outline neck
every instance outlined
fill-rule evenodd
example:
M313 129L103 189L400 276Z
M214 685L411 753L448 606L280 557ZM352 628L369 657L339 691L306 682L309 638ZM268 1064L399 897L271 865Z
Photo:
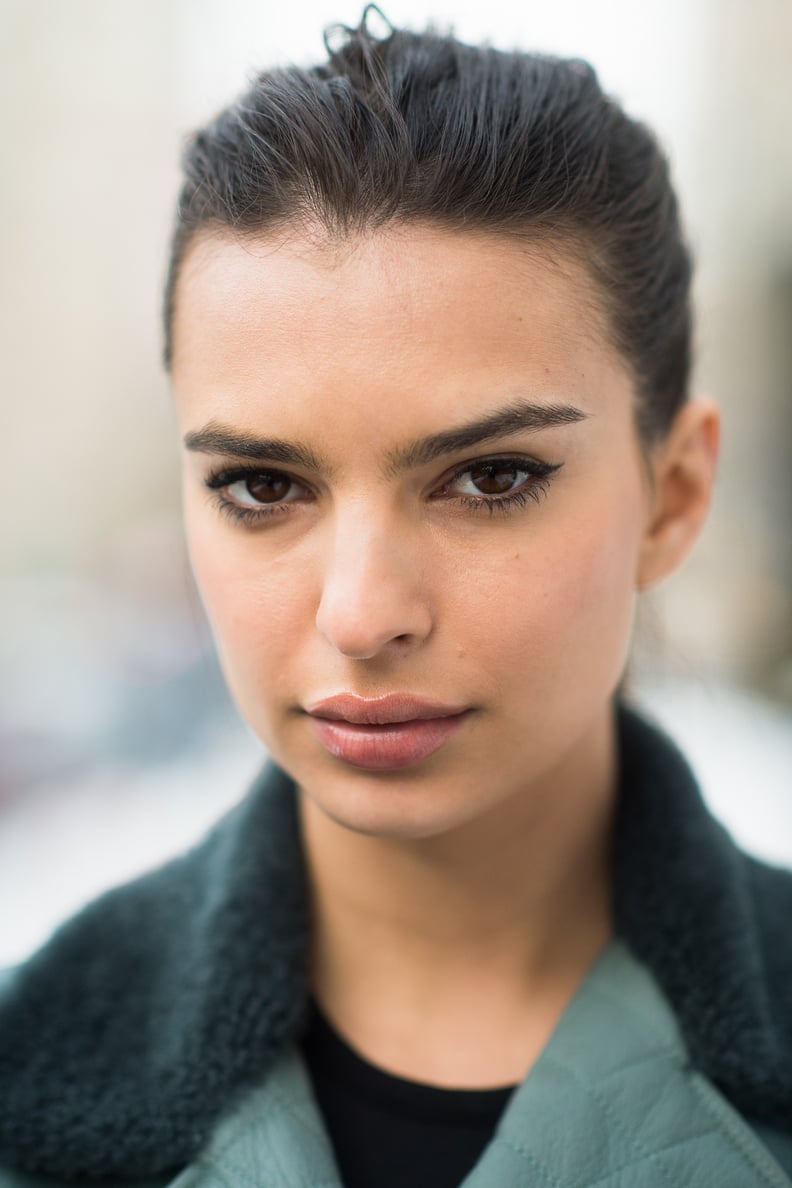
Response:
M614 722L609 714L536 786L522 788L483 816L440 836L408 840L358 834L333 821L303 792L300 810L312 897L312 989L322 1009L342 1034L369 1059L401 1075L448 1084L494 1084L518 1080L543 1045L569 998L611 933L608 839L616 786Z

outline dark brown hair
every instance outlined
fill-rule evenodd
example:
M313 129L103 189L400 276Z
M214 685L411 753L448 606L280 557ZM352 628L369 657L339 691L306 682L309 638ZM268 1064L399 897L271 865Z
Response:
M456 229L489 230L566 242L586 263L603 297L613 341L631 367L636 386L638 428L645 445L662 438L686 395L689 381L691 325L689 297L691 267L665 157L652 133L603 92L592 68L583 61L469 45L431 30L421 33L393 29L383 38L374 37L367 24L369 5L357 29L338 27L326 33L327 61L308 69L286 68L262 72L242 96L188 140L165 296L165 364L170 367L174 302L180 265L195 233L227 228L245 234L301 222L338 237L396 222L421 221Z

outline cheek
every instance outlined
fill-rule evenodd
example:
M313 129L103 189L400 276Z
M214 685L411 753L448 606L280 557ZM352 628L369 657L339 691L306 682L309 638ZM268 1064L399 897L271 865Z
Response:
M264 688L274 693L286 672L288 658L302 634L310 598L304 583L299 580L303 567L288 555L278 557L257 548L255 534L248 536L188 515L188 538L191 563L202 601L211 625L222 666L232 692L244 706Z
M496 564L472 574L466 588L475 590L475 605L460 606L458 612L471 626L465 649L471 657L485 657L496 683L504 674L510 683L549 693L556 688L569 692L588 682L608 691L618 681L626 661L635 605L635 577L641 524L635 500L627 496L621 499L603 498L589 505L588 513L569 520L548 518L541 530L526 529L525 543L510 548Z
M637 538L630 512L623 517L609 515L600 521L582 525L570 539L573 560L564 573L562 558L557 586L553 591L559 669L569 677L576 675L579 679L587 675L610 684L618 680L626 660L635 609L635 575ZM610 527L603 533L602 523Z

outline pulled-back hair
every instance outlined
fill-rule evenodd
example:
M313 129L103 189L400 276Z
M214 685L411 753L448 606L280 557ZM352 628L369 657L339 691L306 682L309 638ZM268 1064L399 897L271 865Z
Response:
M690 258L684 242L666 159L651 132L602 92L594 70L584 61L467 45L439 33L392 30L383 38L374 37L367 24L368 6L357 29L335 28L326 35L327 61L308 69L284 68L262 72L242 96L188 140L165 296L165 362L170 367L174 304L180 265L196 233L227 228L246 235L297 223L341 238L397 222L421 221L452 229L500 232L565 244L586 264L602 296L614 343L632 369L637 397L637 424L645 445L662 438L687 393L690 364Z

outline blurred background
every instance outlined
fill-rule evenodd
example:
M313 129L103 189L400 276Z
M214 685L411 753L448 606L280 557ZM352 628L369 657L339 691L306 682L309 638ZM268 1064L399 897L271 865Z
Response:
M183 135L232 98L256 68L287 61L309 62L322 53L321 30L331 22L357 23L362 5L345 0L305 0L292 7L236 0L0 0L3 176L0 198L2 258L0 493L0 965L18 960L43 940L56 922L92 895L184 847L246 789L264 754L229 702L187 566L179 521L178 452L169 392L160 364L159 301ZM792 6L785 0L678 0L639 4L621 0L520 1L386 0L389 20L421 28L428 19L468 40L587 57L607 89L658 132L670 155L698 265L698 389L718 397L726 419L722 467L710 524L693 559L642 605L632 671L633 695L672 731L690 757L712 805L744 845L774 862L792 861L792 58Z

